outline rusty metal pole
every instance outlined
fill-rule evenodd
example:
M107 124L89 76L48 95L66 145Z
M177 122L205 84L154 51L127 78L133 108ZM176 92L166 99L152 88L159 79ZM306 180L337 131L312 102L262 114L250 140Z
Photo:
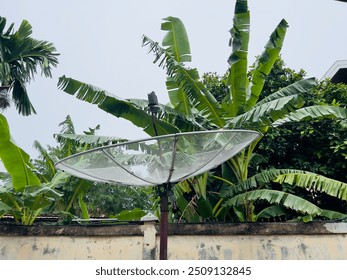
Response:
M168 238L168 194L169 193L165 192L161 194L160 199L161 218L160 219L160 260L167 260L167 256Z

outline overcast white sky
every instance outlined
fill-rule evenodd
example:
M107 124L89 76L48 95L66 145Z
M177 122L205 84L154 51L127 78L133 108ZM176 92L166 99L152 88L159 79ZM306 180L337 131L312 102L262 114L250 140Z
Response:
M79 100L57 89L58 77L65 75L97 86L124 98L147 98L147 92L155 91L163 104L167 101L164 70L152 63L153 55L147 53L147 49L140 46L143 33L157 41L161 41L164 34L160 29L162 18L172 16L181 18L185 25L190 39L193 60L192 67L197 67L200 73L209 72L225 73L228 66L226 62L231 50L228 46L229 33L232 23L235 0L122 0L62 0L58 1L36 0L1 0L1 16L6 17L9 23L14 22L16 30L24 18L31 23L34 32L33 37L53 42L60 54L58 67L54 70L52 79L37 78L29 87L29 94L38 114L28 117L19 116L13 106L4 112L9 122L12 135L18 145L25 149L34 158L37 153L31 148L35 139L43 145L56 145L52 135L59 132L58 124L64 120L67 115L71 116L78 133L100 124L102 129L98 134L134 139L146 137L143 132L128 122L117 119L92 105ZM290 26L288 30L283 49L282 56L288 67L298 70L304 68L310 76L321 78L333 63L337 60L347 59L347 4L331 0L249 0L251 15L250 63L254 62L254 57L260 54L271 33L282 18L286 19Z

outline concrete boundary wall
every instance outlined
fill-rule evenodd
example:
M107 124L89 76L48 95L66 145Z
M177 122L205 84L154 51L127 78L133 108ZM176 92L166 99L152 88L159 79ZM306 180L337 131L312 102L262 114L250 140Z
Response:
M312 223L228 223L194 224L173 224L169 225L168 256L169 260L230 260L234 259L245 260L312 260L347 259L347 223L333 223L316 222ZM141 222L141 223L121 225L74 225L62 226L44 225L22 226L7 224L0 224L0 259L4 260L9 259L70 260L74 259L83 260L87 259L104 260L149 260L158 259L159 251L159 225L154 222Z

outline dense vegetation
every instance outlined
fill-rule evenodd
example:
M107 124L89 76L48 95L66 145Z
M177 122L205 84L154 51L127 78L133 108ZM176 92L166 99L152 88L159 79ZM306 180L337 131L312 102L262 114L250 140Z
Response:
M250 30L250 15L247 0L237 0L230 41L231 52L226 73L220 76L214 73L199 74L198 70L189 66L192 58L187 32L182 21L174 17L166 17L160 28L166 33L161 44L144 35L143 43L155 57L154 62L166 71L167 77L165 81L170 101L167 105L159 104L159 110L153 115L148 111L148 101L132 99L120 99L91 85L64 76L59 79L59 88L81 100L92 103L108 113L125 119L142 128L150 136L184 132L219 129L252 129L262 133L262 137L221 166L197 177L182 181L174 186L171 208L171 221L176 222L228 221L254 221L346 219L347 181L344 173L346 157L346 85L334 85L328 81L318 82L313 78L306 78L304 71L296 72L287 68L280 58L280 53L288 26L286 20L281 20L271 35L263 53L257 57L252 66L248 69L248 49ZM124 142L125 139L100 137L96 135L98 128L91 128L83 135L76 135L72 121L68 116L61 124L61 132L55 136L58 146L45 148L39 143L34 143L42 156L32 162L26 153L11 142L9 128L5 117L1 114L0 131L0 157L9 173L1 174L3 185L0 189L0 216L8 214L24 224L32 224L39 214L54 214L65 219L98 217L114 217L120 220L137 219L149 211L157 214L158 199L153 188L120 188L116 186L107 186L70 176L55 169L54 163L64 157L102 145ZM52 44L45 42L49 49L27 73L27 79L31 78L35 67L57 64ZM15 99L20 113L28 114L34 110L25 94L23 99ZM12 80L2 73L2 90L15 90L8 83L16 84L16 75ZM3 58L0 70L9 69ZM7 38L12 31L11 26L1 38ZM154 115L156 130L151 124ZM5 106L7 96L2 95ZM51 68L46 68L47 77ZM18 166L25 167L19 171ZM4 20L1 26L4 31Z

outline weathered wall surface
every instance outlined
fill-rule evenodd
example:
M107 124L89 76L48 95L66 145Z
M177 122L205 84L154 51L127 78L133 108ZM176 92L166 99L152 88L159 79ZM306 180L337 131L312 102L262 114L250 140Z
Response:
M170 225L168 245L168 259L175 260L229 260L233 259L242 260L314 260L347 259L347 223L311 223L307 224L285 223L261 223L249 224L243 223L241 224L178 224ZM158 225L152 222L146 222L142 224L102 226L29 226L0 225L0 259L40 259L67 260L76 259L81 260L88 259L107 260L105 259L124 260L158 259L159 246Z

